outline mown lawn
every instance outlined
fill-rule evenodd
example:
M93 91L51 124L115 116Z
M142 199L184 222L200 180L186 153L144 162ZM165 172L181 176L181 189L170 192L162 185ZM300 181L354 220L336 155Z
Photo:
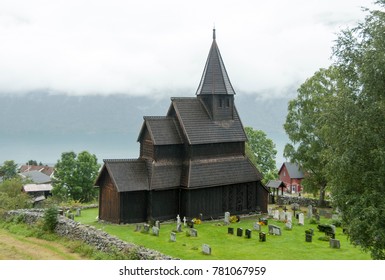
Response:
M135 224L121 225L101 223L96 220L98 209L88 209L82 211L81 217L75 217L76 221L99 228L125 241L156 250L170 256L186 260L302 260L367 260L371 259L369 254L363 252L349 243L347 236L343 234L341 228L337 228L335 237L341 241L341 249L331 249L328 242L317 239L326 235L322 232L319 232L316 224L311 224L305 219L305 226L298 226L294 217L293 222L293 227L291 231L285 229L285 223L271 219L267 222L282 228L282 236L266 235L266 242L259 242L258 232L252 231L251 239L236 236L236 228L252 229L257 217L245 217L238 223L230 224L234 229L234 235L227 234L228 226L223 225L222 221L204 221L198 225L193 225L198 232L198 237L187 236L188 228L183 227L183 232L176 233L176 242L170 242L170 232L176 229L176 221L161 223L159 236L135 231ZM314 235L311 243L305 241L305 230L314 228ZM209 244L212 250L212 255L203 255L202 250L202 244ZM322 217L320 223L327 224L332 222ZM261 228L263 232L268 233L268 225Z

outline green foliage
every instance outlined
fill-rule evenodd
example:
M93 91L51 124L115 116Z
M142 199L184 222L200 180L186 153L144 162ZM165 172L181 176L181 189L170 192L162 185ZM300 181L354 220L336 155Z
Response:
M250 127L245 127L245 131L248 139L245 150L246 155L262 174L264 178L263 182L265 183L270 180L276 179L278 176L278 172L276 168L276 161L275 159L277 152L275 145L273 141L267 137L266 133L260 130L255 130Z
M62 153L61 159L57 163L55 166L55 178L53 184L53 195L60 198L65 201L72 199L72 200L84 202L89 202L95 199L97 191L94 187L94 183L97 176L100 165L97 163L97 159L95 155L91 155L88 151L83 151L77 155L73 152L68 152Z
M2 166L0 166L0 177L3 177L3 180L6 180L11 179L17 176L17 165L13 160L4 161L4 162Z
M22 180L16 177L11 179L6 180L0 183L0 216L9 210L15 209L28 208L32 208L32 202L30 198L27 194L22 192L22 188L23 184Z
M43 229L49 232L54 232L56 226L58 222L58 209L56 206L52 206L48 208L45 211L43 219L44 219Z
M371 253L374 259L385 259L385 226L383 219L385 212L385 140L385 35L385 0L376 1L378 8L371 10L366 9L366 19L354 27L343 30L339 35L333 50L333 63L328 69L320 69L299 88L297 98L290 102L285 128L292 143L285 147L285 156L298 163L308 172L304 181L305 189L313 191L315 186L319 186L321 196L324 192L326 185L330 186L333 203L342 213L342 223L346 225L350 241L354 244L358 244Z

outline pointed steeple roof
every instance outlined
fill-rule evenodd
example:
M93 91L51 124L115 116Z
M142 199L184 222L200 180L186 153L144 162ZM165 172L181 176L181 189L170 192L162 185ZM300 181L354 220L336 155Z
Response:
M234 95L235 92L232 86L225 67L216 41L215 27L213 30L213 40L200 83L196 93L197 95L206 94L225 94Z

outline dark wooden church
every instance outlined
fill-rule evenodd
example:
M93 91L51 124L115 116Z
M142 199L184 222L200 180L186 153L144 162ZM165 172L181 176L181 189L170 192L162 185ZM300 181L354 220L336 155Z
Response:
M260 211L267 212L268 190L261 183L262 176L245 155L245 144L247 138L234 101L235 92L231 84L217 45L214 30L213 40L196 96L185 98L173 97L166 116L145 117L138 138L140 145L140 155L138 159L106 159L96 183L99 188L99 219L116 223L132 223L153 220L164 220L173 219L177 216L192 218L202 215L203 219L219 218L227 211L233 215Z

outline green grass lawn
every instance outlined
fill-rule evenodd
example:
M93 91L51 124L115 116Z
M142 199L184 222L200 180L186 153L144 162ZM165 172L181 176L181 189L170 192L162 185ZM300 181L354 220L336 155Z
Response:
M259 242L259 236L257 231L253 231L253 225L258 217L245 217L238 223L230 224L234 229L234 235L227 234L228 226L223 225L222 221L204 221L198 225L193 225L198 232L198 237L190 237L186 235L188 228L183 227L183 232L176 233L176 242L170 242L170 232L176 228L176 222L161 223L159 236L135 231L135 225L121 225L101 223L96 220L98 209L88 209L82 211L81 217L75 217L75 220L84 224L88 224L100 229L125 241L156 250L170 256L186 260L302 260L367 260L371 259L369 254L363 252L349 243L347 236L343 234L341 228L336 229L336 239L340 239L341 249L334 249L329 247L329 242L318 240L318 238L324 236L324 232L319 232L316 224L311 224L305 219L305 226L297 225L297 221L293 216L293 230L285 230L285 223L271 219L267 223L281 227L282 236L268 235L268 225L262 226L262 231L266 233L266 242ZM239 227L252 230L252 234L251 239L236 236L236 229ZM305 242L305 230L313 228L314 234L312 242ZM212 255L203 255L202 250L202 244L209 244L212 250ZM321 223L327 224L331 221L321 218Z

